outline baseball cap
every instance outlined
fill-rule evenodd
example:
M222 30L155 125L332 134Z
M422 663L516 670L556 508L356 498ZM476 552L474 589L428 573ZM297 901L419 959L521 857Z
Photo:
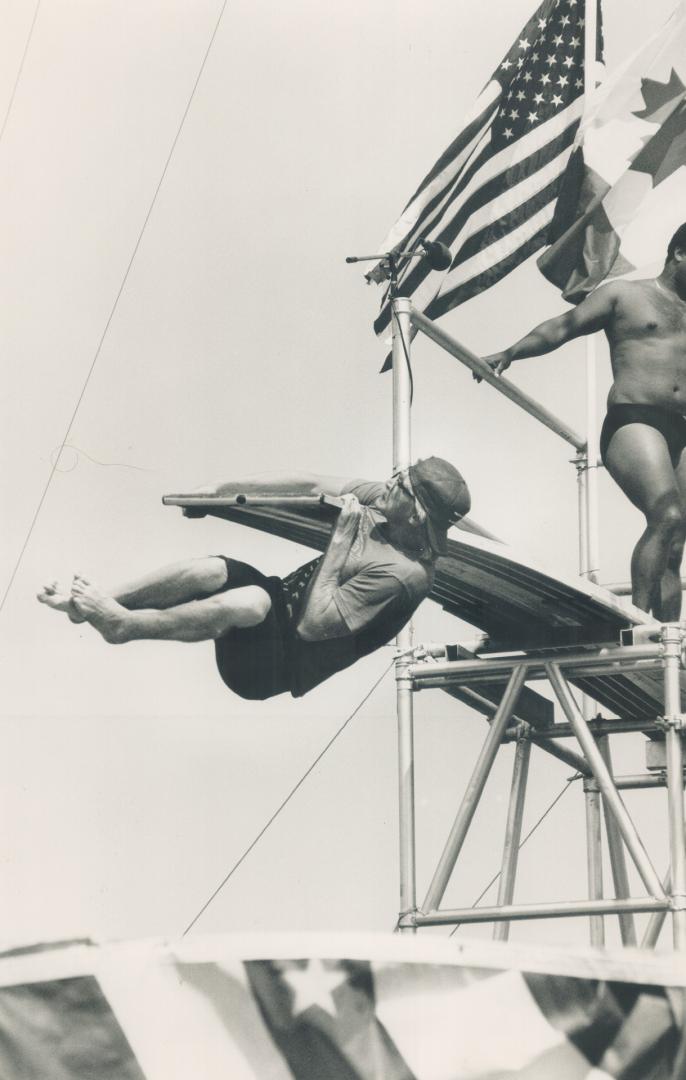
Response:
M445 553L447 549L447 529L470 511L471 501L469 490L465 480L456 468L444 459L433 456L419 461L409 467L408 473L416 498L427 514L426 529L432 549L439 554Z

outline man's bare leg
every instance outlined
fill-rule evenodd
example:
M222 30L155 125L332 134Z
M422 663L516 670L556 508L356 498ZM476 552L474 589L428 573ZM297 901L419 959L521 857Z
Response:
M248 586L163 609L142 609L130 610L86 580L76 576L72 588L72 598L77 611L110 643L124 643L134 640L167 640L183 642L196 642L215 639L233 629L244 628L257 625L265 619L271 607L271 600L267 592L258 586Z
M684 540L682 536L673 542L668 552L667 567L661 581L661 592L659 609L662 613L660 621L669 622L676 622L680 620L682 605L681 570L684 548Z
M116 587L108 594L127 609L164 609L193 600L211 596L227 583L227 565L221 557L211 556L176 562L147 574L130 583ZM56 610L66 613L73 622L83 622L84 618L75 607L72 596L72 585L64 585L55 581L44 586L37 596L39 601Z
M675 589L675 565L681 561L686 526L683 501L665 439L657 430L648 425L634 423L621 427L613 436L607 451L605 464L609 473L635 506L645 515L647 526L633 552L631 569L634 605L652 613L660 621L676 621L680 617L681 591Z
M667 571L663 577L662 592L663 607L667 607L673 614L667 621L677 621L681 618L682 602L683 594L681 580L681 569L683 558L686 534L686 522L684 528L673 543L668 556ZM686 448L681 453L680 458L676 465L675 474L683 505L686 507Z
M165 609L194 600L211 596L227 583L227 565L223 558L216 556L209 556L172 563L113 589L110 595L128 610L147 609Z

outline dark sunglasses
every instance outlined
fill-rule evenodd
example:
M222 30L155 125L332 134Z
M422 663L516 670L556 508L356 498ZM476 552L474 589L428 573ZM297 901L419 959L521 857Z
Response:
M393 477L397 485L403 493L412 499L418 512L423 516L424 510L410 484L408 477L403 472L395 472Z

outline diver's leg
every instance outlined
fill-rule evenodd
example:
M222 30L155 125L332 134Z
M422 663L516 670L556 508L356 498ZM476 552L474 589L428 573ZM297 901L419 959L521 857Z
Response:
M129 583L116 587L107 594L128 610L145 609L164 609L198 599L202 599L212 595L224 587L228 581L227 565L222 557L210 556L175 562L145 575ZM74 606L72 595L72 584L68 585L54 581L44 586L36 596L39 601L56 610L65 612L73 622L82 622L83 618ZM88 579L77 573L73 579L88 583Z
M267 592L259 586L251 585L162 609L143 609L129 610L112 597L105 595L92 584L76 578L72 588L73 602L80 614L110 643L124 643L134 640L166 640L184 642L196 642L216 639L231 630L256 626L265 619L271 607L271 600Z
M605 464L608 472L635 506L646 516L646 527L633 552L631 570L634 604L646 611L651 611L659 621L673 621L679 618L681 595L675 596L673 585L673 570L668 569L668 563L679 546L683 547L685 526L684 505L666 440L657 429L645 423L631 423L621 427L613 434L605 456Z
M162 609L211 596L227 584L227 566L225 560L218 556L209 556L175 562L153 571L133 581L116 587L110 595L123 606L130 610L155 608Z

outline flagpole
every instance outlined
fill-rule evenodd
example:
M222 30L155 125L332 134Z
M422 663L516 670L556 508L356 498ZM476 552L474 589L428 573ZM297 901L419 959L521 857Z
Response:
M579 485L580 575L597 583L599 569L598 482L597 365L596 334L585 337L586 373L585 401L586 421L586 442L585 462L581 460L577 462ZM594 793L586 791L587 863L589 896L593 899L603 898L602 842L599 799ZM597 23L597 0L591 0L585 4L584 49L584 116L588 115L593 102L596 85ZM605 928L603 915L591 915L590 920L590 943L601 948L605 943ZM585 693L582 697L582 709L584 718L589 721L595 710L595 702Z
M412 659L410 652L414 640L411 620L397 635L396 642L398 651L395 663L398 742L400 899L400 918L416 911L415 826L413 690L409 670ZM408 468L411 463L411 386L410 353L411 328L409 299L395 296L392 301L393 419L393 470L398 471ZM408 932L407 927L400 927L401 932ZM409 932L413 933L417 930L412 927Z
M586 499L586 541L585 545L586 565L580 567L582 575L596 583L599 575L599 520L598 497L598 460L599 454L597 412L597 335L586 336L586 416L587 450L585 495ZM586 2L584 34L584 116L588 115L595 95L596 83L597 32L598 26L596 0Z

